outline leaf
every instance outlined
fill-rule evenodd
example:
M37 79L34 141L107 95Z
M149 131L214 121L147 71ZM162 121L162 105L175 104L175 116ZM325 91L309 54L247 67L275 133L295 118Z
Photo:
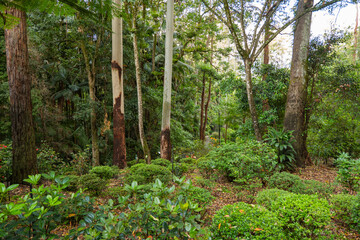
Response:
M185 230L189 232L191 229L191 223L186 222L185 225Z

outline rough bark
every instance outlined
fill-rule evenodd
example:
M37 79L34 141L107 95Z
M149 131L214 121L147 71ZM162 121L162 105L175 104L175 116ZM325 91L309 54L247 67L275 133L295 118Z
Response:
M126 151L125 128L124 105L123 76L123 50L122 27L122 18L114 16L112 20L112 61L111 65L112 69L112 81L113 103L113 133L114 137L113 144L113 164L120 168L124 168L127 166L126 159ZM121 7L121 0L114 0L113 2L117 5Z
M284 130L293 130L294 140L295 140L293 146L296 152L296 156L295 157L297 166L302 167L305 165L305 161L307 156L306 145L304 138L305 105L306 98L307 76L306 77L308 51L310 35L311 19L312 13L310 12L303 16L297 21L294 36L293 50L290 77L290 81L287 98L284 121ZM300 0L298 6L297 14L302 14L308 8L313 6L313 0Z
M139 57L137 40L136 31L136 20L137 14L133 13L132 24L132 28L134 29L133 38L134 58L135 62L136 82L137 87L138 107L138 117L139 129L140 139L144 154L147 163L151 163L151 156L150 152L144 132L143 121L143 107L142 96L141 83L140 64Z
M29 59L27 41L26 20L26 16L25 12L11 7L10 9L6 10L7 14L12 15L19 19L19 23L11 29L6 29L5 32L6 57L7 61L7 72L9 81L10 95L10 111L12 127L12 144L13 148L12 167L12 177L11 181L14 183L22 183L23 179L28 178L28 176L37 173L37 163L35 145L35 138L32 115L31 90L31 80L29 70Z
M164 80L163 101L162 120L161 135L160 148L161 158L171 160L171 144L170 131L171 109L171 94L172 78L173 44L174 20L174 0L168 0L167 3L166 28L165 56L165 65Z
M253 94L252 84L251 67L251 61L247 59L244 60L245 68L245 75L246 73L245 79L247 95L250 113L255 134L257 141L261 141L262 137L258 121L258 119L255 102Z

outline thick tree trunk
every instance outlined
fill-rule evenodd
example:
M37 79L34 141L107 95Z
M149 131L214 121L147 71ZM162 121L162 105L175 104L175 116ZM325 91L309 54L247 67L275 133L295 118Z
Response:
M293 146L296 152L295 158L297 166L303 167L307 156L306 145L304 141L305 102L306 98L307 79L306 75L308 51L310 35L311 20L312 12L306 14L297 21L294 36L293 51L290 76L290 83L287 98L284 121L284 130L293 130L293 133L295 141ZM313 0L300 0L298 7L297 14L300 14L313 5Z
M37 163L35 145L35 138L32 115L31 90L31 81L28 62L29 58L28 53L27 39L26 22L26 16L25 12L14 8L6 10L7 14L12 15L17 18L19 18L19 24L11 29L6 29L5 32L6 56L7 60L7 72L9 81L10 95L10 111L12 126L12 144L13 148L12 169L12 177L11 181L14 183L22 183L23 179L28 178L28 176L37 173Z
M139 129L140 139L143 150L147 163L150 164L151 160L151 156L150 152L144 132L143 121L143 110L142 95L141 84L140 65L138 49L137 38L135 31L133 34L134 61L135 59L136 80L137 89L138 101L138 113ZM133 14L132 23L132 27L136 32L136 14Z
M112 80L113 102L113 133L114 137L113 144L113 164L120 168L124 168L127 166L126 161L126 152L125 129L124 106L123 76L123 50L122 27L122 18L114 16L112 20L112 60L111 64L112 70ZM121 7L121 0L114 0L115 4Z
M245 78L247 94L249 107L250 112L252 120L254 130L257 141L261 141L262 139L261 131L260 130L259 126L258 119L255 102L254 99L252 87L252 82L251 77L252 79L251 72L251 64L250 60L246 59L244 60L245 68L245 72L246 76Z
M168 0L167 3L166 28L165 58L164 88L163 95L163 107L162 118L161 137L160 146L161 158L171 160L171 146L170 131L171 109L171 97L172 75L173 46L174 19L174 0Z

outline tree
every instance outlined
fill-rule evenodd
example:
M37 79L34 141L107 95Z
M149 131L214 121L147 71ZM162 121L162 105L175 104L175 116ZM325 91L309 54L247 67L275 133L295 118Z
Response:
M137 25L138 11L140 7L138 2L130 3L128 1L126 7L128 11L128 15L130 16L129 23L132 29L132 35L133 45L134 57L135 67L136 81L138 109L138 122L140 139L143 150L147 163L150 163L151 159L151 156L149 147L145 136L143 120L144 116L143 109L142 90L141 85L141 72L139 54L137 34Z
M114 137L113 156L113 164L121 168L126 167L126 153L125 130L124 103L123 78L123 51L122 28L122 18L116 16L116 12L114 10L112 21L112 60L111 64L112 70L112 78L113 100L113 133ZM114 5L121 8L122 4L121 0L114 0Z
M167 5L166 28L165 58L164 88L163 95L163 102L162 119L160 148L161 158L171 160L171 147L170 130L171 108L171 96L172 74L173 52L173 43L174 21L174 0L168 0Z
M32 115L31 88L31 81L29 69L29 63L27 39L26 18L26 14L24 11L14 8L8 8L5 13L19 19L19 23L11 29L5 29L6 54L7 58L7 72L9 81L10 93L10 112L12 124L12 140L13 144L12 173L13 173L11 181L14 183L22 183L23 179L27 178L28 176L37 172L37 165L35 143L35 136Z
M290 81L287 98L284 121L284 129L288 131L293 131L294 141L293 146L296 153L295 159L298 166L303 167L305 164L305 159L307 156L306 143L304 137L305 107L306 95L308 80L306 75L307 69L307 62L310 36L311 20L312 13L306 11L313 6L313 0L300 0L298 6L297 15L301 15L305 12L308 12L297 20L294 36L293 50L290 74Z
M259 142L262 138L262 134L259 125L257 111L254 98L252 78L252 67L257 58L267 45L278 35L291 24L308 12L319 10L332 4L340 0L332 0L328 1L324 0L319 1L315 6L309 8L304 12L289 19L289 16L280 9L287 5L287 1L279 0L251 1L237 1L219 0L210 5L207 0L201 0L207 7L229 30L237 51L243 61L245 69L245 77L246 89L249 107L256 138ZM262 42L261 38L269 24L274 19L279 19L281 25L276 31L270 32L266 40Z

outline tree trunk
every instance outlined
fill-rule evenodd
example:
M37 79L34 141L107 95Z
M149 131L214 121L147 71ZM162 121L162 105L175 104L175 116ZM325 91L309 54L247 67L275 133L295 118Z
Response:
M161 139L160 146L161 158L171 160L171 147L170 130L171 108L171 96L172 74L173 47L174 18L174 0L168 0L167 3L166 28L165 58L164 86L163 97L162 127L161 128Z
M259 126L258 119L255 102L254 100L252 86L251 66L252 64L250 60L249 59L245 59L244 61L245 67L245 72L246 76L245 78L247 94L250 112L252 120L254 130L257 141L261 141L262 139L261 131L260 130Z
M156 53L157 37L157 33L154 33L153 39L153 43L152 58L152 74L155 70L155 61Z
M303 167L307 156L306 145L304 141L304 132L305 110L306 93L307 83L307 75L306 77L308 51L310 35L311 20L312 12L306 14L297 21L294 36L293 50L291 68L290 77L290 81L287 98L284 121L284 130L293 130L293 133L295 141L293 145L296 152L296 163L299 167ZM297 14L302 14L305 10L313 5L313 0L300 0L298 7Z
M208 90L207 103L206 101L204 112L205 110L204 120L203 127L202 131L203 129L203 135L205 141L205 135L207 122L208 114L208 109L211 97L211 85L212 83L210 78L209 80L209 86Z
M143 109L142 96L141 83L140 66L138 48L136 32L136 20L137 14L133 13L132 24L132 28L134 29L133 38L134 58L135 62L136 78L137 91L138 99L138 113L139 129L140 139L143 150L147 163L150 164L151 160L151 157L149 148L145 137L143 123Z
M35 136L32 115L31 88L31 79L29 71L29 61L27 41L26 18L26 12L13 8L8 8L6 13L20 19L19 23L11 29L5 29L6 58L7 60L7 72L9 81L10 95L10 111L12 127L12 144L13 148L12 167L12 183L22 183L23 179L28 178L28 176L37 173L37 163L35 145Z
M111 64L112 70L112 80L113 102L113 133L114 137L113 144L113 165L117 166L120 168L124 168L127 166L126 159L126 152L125 129L124 106L123 76L123 50L122 27L122 18L116 17L118 16L113 16L112 23L112 60ZM121 0L113 0L116 5L121 7Z
M201 101L200 122L200 140L203 141L205 140L205 135L203 130L204 128L204 114L205 96L205 92L206 84L205 73L203 74L202 87Z
M91 69L89 60L88 56L84 42L81 42L81 47L83 54L87 73L88 77L89 89L89 95L91 102L91 111L90 120L91 128L92 150L92 166L96 166L100 165L99 156L98 138L97 134L96 119L97 118L96 113L96 103L95 82L95 73ZM95 60L96 59L93 59L93 65Z

